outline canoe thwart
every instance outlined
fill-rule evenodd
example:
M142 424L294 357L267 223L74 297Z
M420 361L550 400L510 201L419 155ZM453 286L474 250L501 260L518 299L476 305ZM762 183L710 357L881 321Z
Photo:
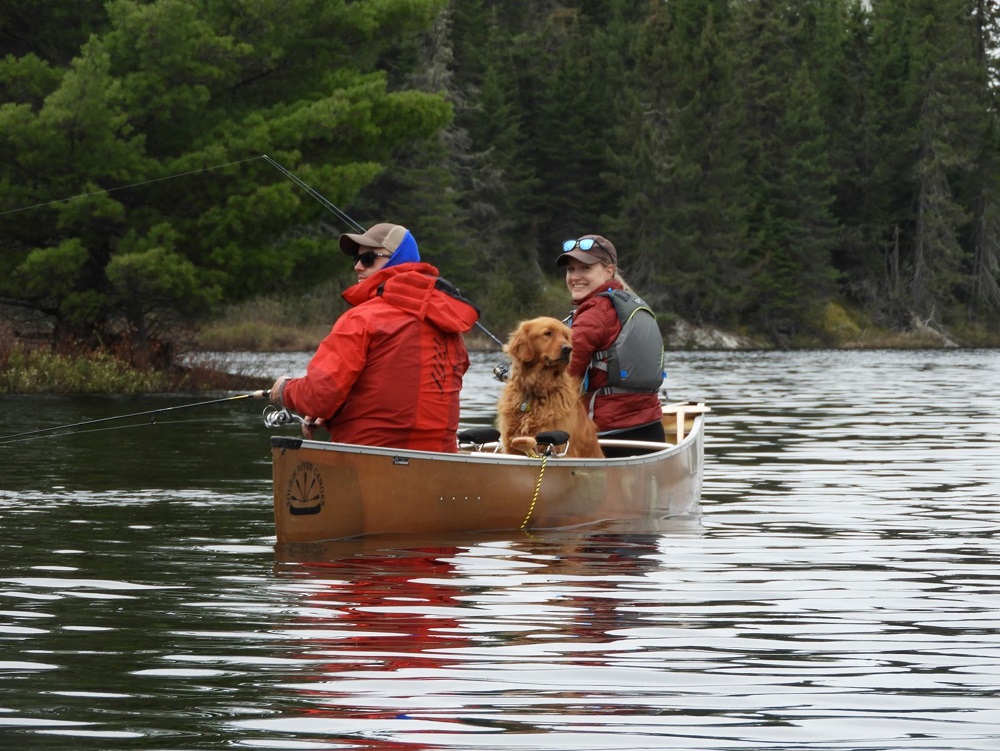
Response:
M676 443L679 444L683 440L688 419L693 419L693 415L704 414L712 410L711 408L703 403L691 401L675 403L662 406L662 412L665 418L670 415L676 415ZM667 427L667 422L664 418L664 426Z

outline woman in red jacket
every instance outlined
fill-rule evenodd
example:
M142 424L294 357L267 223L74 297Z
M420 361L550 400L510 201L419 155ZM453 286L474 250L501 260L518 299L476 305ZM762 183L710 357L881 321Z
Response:
M344 443L449 452L457 451L456 436L459 420L459 397L469 360L462 334L470 330L478 318L478 311L430 265L421 261L415 240L405 227L386 223L375 225L363 234L343 234L339 240L342 251L354 259L359 282L342 293L352 307L338 319L309 364L303 378L280 377L271 388L271 400L302 415L330 432L331 440Z
M662 364L663 350L662 339L648 306L624 286L617 273L618 257L614 245L603 236L590 234L565 242L556 266L565 267L566 281L575 309L571 316L573 350L568 373L582 380L583 397L602 437L620 439L663 442L662 411L658 393L663 377ZM630 326L642 325L645 329L640 333L629 332L628 341L623 336L623 319L647 315L651 318L644 320L636 319ZM619 452L605 448L605 455L612 456Z

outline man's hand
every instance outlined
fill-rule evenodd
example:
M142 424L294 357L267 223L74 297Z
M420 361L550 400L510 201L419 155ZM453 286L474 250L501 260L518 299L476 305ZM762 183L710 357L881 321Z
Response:
M273 403L281 404L284 406L281 401L281 394L284 383L289 380L289 376L280 376L272 386L269 392L269 400Z
M311 440L314 438L315 429L320 428L325 429L326 423L322 418L312 418L307 415L303 417L302 428L302 433L305 438Z

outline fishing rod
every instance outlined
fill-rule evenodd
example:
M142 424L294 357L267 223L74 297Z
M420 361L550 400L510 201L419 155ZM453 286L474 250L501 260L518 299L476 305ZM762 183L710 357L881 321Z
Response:
M12 442L31 436L63 430L69 430L106 422L148 416L154 416L151 425L155 423L155 415L191 408L250 398L256 399L269 397L269 392L265 390L258 391L205 401L156 409L152 410L91 420L70 424L38 429L0 437L0 444Z
M286 177L306 192L334 214L351 228L360 233L364 233L367 229L351 218L344 212L316 190L302 180L296 175L277 162L266 154L262 154L260 157L276 168Z
M295 184L304 190L351 228L362 234L366 231L364 227L350 217L338 207L296 175L265 154L260 157L276 168L285 176ZM502 348L505 344L477 320L475 325L490 338Z
M262 154L256 156L177 174L102 190L92 192L0 212L0 216L29 210L126 189L214 170L259 159L263 159L296 185L301 188L336 216L350 228L362 234L367 230L315 189L268 155ZM502 348L504 343L477 321L475 325ZM0 437L0 443L4 438Z

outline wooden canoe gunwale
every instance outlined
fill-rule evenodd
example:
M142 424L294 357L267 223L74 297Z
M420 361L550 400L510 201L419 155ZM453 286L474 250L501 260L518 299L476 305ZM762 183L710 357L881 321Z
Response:
M499 453L489 443L479 451L448 453L417 450L376 447L276 436L271 436L272 448L295 449L304 449L333 452L343 454L359 454L400 458L432 458L438 462L449 462L525 466L539 466L540 457ZM663 460L665 456L680 451L687 442L678 445L667 443L610 439L600 439L601 446L625 447L648 450L633 456L612 458L586 458L554 457L548 458L549 466L563 465L568 466L578 465L591 466L620 465Z

